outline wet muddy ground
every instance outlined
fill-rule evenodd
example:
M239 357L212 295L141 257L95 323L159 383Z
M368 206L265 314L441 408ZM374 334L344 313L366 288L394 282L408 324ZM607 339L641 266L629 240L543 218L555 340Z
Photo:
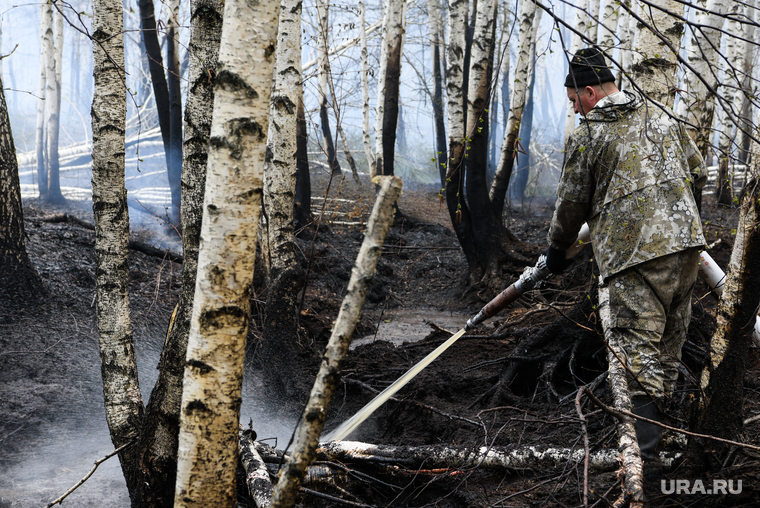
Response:
M597 333L579 329L573 304L586 298L594 284L588 256L571 273L522 298L501 315L458 342L365 423L350 439L393 445L504 446L581 446L581 430L572 396L577 384L595 379L606 368ZM81 478L95 461L112 450L104 417L94 312L94 234L71 223L40 223L39 217L62 210L42 210L32 203L26 210L28 249L49 293L44 305L0 321L0 508L43 506ZM385 245L378 272L328 417L326 431L338 425L449 336L490 298L465 286L466 264L434 189L406 189L399 206L405 218L397 221ZM374 506L578 506L582 504L582 467L570 461L560 467L493 472L480 469L372 471L381 482L352 492L354 502ZM304 262L313 255L301 323L310 349L297 370L308 387L340 304L362 236L359 222L369 214L373 189L346 182L333 186L327 200L314 200L314 212L322 213L322 225L314 241L311 234L298 241ZM179 286L180 265L134 252L130 261L132 314L143 394L146 401L156 377L155 367ZM252 425L264 442L283 449L294 427L301 401L259 400L254 358L248 359L241 422ZM663 495L658 484L646 486L653 506L754 506L760 484L760 470L749 455L737 454L723 471L701 477L706 482L714 477L744 480L742 493L723 496ZM104 463L87 484L66 500L68 506L128 506L128 495L115 460ZM513 233L542 251L551 210L549 203L536 201L511 210L508 224ZM713 257L725 267L731 247L737 212L707 206L704 213ZM711 331L716 300L700 284L691 337L698 351ZM592 449L616 447L613 419L586 405ZM620 494L615 472L595 473L590 480L590 503L605 506ZM509 355L528 357L507 393L496 399L492 389L510 362ZM575 370L550 372L546 360L566 350L577 341L584 346L574 349ZM684 425L692 386L684 382L672 403L672 414ZM750 372L746 386L746 416L760 413L756 371ZM135 233L142 241L166 242L162 225L142 222ZM258 337L256 314L262 294L257 293L253 301L252 344ZM540 351L521 351L519 346L533 343L544 334L547 338ZM505 267L504 288L521 272L522 266ZM758 443L759 422L747 426L746 439ZM303 506L339 506L328 501L305 497ZM86 205L65 210L91 221ZM607 386L601 382L595 393L609 402ZM663 478L680 478L674 471Z

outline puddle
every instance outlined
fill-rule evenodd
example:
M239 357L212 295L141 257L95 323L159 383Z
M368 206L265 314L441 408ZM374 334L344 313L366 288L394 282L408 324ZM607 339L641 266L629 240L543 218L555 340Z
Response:
M368 344L378 340L386 341L398 345L408 342L415 342L423 339L434 330L428 323L432 323L453 333L462 328L471 315L463 313L428 309L416 309L412 310L396 309L383 312L381 317L380 312L373 312L367 313L375 323L379 322L377 334L358 337L353 340L350 348L353 349L358 346Z

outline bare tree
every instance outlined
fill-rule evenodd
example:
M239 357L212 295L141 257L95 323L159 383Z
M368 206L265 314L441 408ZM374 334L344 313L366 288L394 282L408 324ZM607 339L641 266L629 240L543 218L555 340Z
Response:
M52 51L47 53L46 64L46 126L45 133L47 137L46 141L48 170L48 193L45 199L51 203L60 204L65 202L60 186L59 169L59 158L58 154L59 142L61 99L61 77L63 54L63 15L56 10L54 14L53 33L54 43Z
M341 168L337 159L337 155L330 127L330 123L328 111L328 96L329 62L328 57L329 35L329 0L318 0L317 5L317 10L319 22L317 41L318 45L317 51L319 64L318 73L318 83L317 90L319 102L319 108L320 124L323 142L323 148L327 157L329 166L333 175L341 175Z

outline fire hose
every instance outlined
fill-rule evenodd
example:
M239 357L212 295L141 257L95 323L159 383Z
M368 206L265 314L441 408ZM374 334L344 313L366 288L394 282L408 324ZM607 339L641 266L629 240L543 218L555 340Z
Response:
M546 265L546 256L542 254L534 266L525 268L519 279L489 302L473 317L466 322L465 326L410 369L368 403L358 412L326 436L323 441L343 440L376 410L459 339L466 332L492 317L552 275ZM725 274L706 252L701 252L700 271L711 288L720 296L725 280ZM564 253L567 260L577 256L590 240L589 226L584 223L574 244ZM754 330L754 341L760 341L760 318L757 317Z

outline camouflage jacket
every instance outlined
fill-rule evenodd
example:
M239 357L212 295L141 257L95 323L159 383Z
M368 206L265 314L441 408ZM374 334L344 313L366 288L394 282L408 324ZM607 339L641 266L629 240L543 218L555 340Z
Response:
M679 124L654 105L629 92L618 92L600 100L569 138L563 172L558 186L556 208L548 235L549 244L556 249L565 250L572 245L583 222L588 222L596 260L603 278L640 263L706 243L692 189L702 189L708 175L703 160L692 140Z

